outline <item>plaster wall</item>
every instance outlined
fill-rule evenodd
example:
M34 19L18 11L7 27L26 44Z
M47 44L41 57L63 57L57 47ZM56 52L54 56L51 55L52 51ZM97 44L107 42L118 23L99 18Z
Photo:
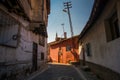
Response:
M90 43L91 45L91 56L88 56L86 55L86 61L90 62L103 66L112 70L116 72L120 73L120 63L119 65L120 57L120 38L118 38L109 42L107 42L105 28L105 23L104 21L108 18L111 13L115 8L113 7L117 7L118 14L119 24L120 26L120 1L118 0L110 0L110 1L107 5L103 11L103 12L99 18L96 22L92 27L85 35L80 41L81 41L83 42L82 46L80 43L79 49L80 55L80 59L84 59L82 58L83 54L82 56L83 50L82 52L82 47L86 47L85 46L86 43ZM86 50L85 49L85 54L86 54Z
M17 44L16 48L14 48L6 46L1 46L0 44L0 54L1 54L0 58L0 62L10 62L23 61L23 62L25 61L32 62L32 58L33 46L33 42L37 43L38 45L38 60L41 60L41 52L42 52L44 53L45 61L47 57L46 58L47 54L47 38L45 38L45 46L43 46L39 45L39 36L41 35L37 35L32 32L28 30L27 31L27 27L29 27L29 22L25 21L21 18L18 16L14 14L12 14L6 13L10 15L8 16L11 16L17 20L15 21L19 21L20 22L17 28L19 30L17 34L19 35L17 36L19 36L17 40ZM13 30L14 32L14 29Z

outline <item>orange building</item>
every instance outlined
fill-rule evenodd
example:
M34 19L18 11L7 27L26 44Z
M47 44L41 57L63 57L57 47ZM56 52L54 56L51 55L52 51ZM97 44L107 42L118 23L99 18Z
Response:
M64 33L64 38L57 37L57 34L56 36L56 40L55 41L48 44L49 48L48 52L49 50L49 57L52 62L65 63L73 62L78 61L79 61L79 57L78 50L79 47L78 42L78 36L73 36L72 38L68 38L66 37L66 33Z

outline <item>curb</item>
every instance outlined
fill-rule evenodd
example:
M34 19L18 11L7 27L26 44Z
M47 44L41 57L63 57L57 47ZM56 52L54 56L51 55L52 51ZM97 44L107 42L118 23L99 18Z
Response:
M30 75L28 79L25 80L31 80L35 78L35 77L39 75L45 71L50 68L49 65L48 67L39 72L39 70Z
M82 74L84 73L80 72L80 70L74 66L72 66L78 73L82 79L83 80L87 80L87 78Z

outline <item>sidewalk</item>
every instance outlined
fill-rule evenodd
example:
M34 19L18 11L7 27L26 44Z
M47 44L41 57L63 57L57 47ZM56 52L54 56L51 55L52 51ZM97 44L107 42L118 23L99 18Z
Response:
M78 72L83 79L84 80L101 80L99 79L98 79L96 75L92 72L91 72L89 68L85 68L88 66L82 66L78 65L80 66L73 66Z

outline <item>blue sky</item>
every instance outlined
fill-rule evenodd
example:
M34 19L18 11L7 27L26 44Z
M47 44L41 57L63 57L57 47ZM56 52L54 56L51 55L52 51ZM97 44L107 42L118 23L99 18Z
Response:
M55 40L56 33L56 31L59 37L63 37L63 26L61 24L65 23L64 24L64 29L66 33L67 31L67 37L71 37L70 27L69 22L68 14L62 11L64 8L64 7L63 3L69 1L73 2L72 3L72 8L70 8L71 17L72 21L73 31L74 31L74 35L79 35L82 30L87 22L88 20L93 6L94 0L51 0L51 10L48 20L48 25L47 29L48 33L48 43L51 42Z

